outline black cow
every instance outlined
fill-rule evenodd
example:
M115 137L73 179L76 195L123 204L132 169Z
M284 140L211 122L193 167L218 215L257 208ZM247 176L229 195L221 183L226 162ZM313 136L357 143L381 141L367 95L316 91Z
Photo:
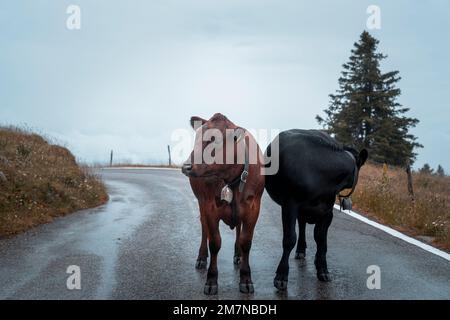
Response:
M320 281L331 281L326 263L327 242L327 232L333 218L333 208L337 194L343 189L355 187L360 169L367 159L369 153L364 149L358 153L355 149L343 146L323 131L294 129L281 132L267 148L266 155L274 159L275 147L277 142L279 149L279 171L273 175L267 175L265 188L273 200L282 207L283 241L283 254L274 278L274 286L281 291L287 289L289 266L288 262L289 256L296 243L295 225L298 219L300 233L296 258L304 257L306 245L304 234L305 223L314 224L314 237L317 247L315 262L317 276Z

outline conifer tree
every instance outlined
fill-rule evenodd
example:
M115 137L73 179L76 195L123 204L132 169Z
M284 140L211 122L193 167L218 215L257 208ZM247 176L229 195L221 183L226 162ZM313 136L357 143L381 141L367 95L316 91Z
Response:
M316 116L317 121L340 142L347 145L352 145L358 149L366 148L369 152L370 159L377 162L403 166L414 163L416 155L414 149L422 146L416 142L417 138L408 131L420 121L416 119L405 116L409 109L402 106L397 100L401 92L396 86L397 82L401 79L398 71L391 71L383 74L380 70L380 62L388 56L377 52L378 40L371 36L366 30L361 35L359 41L355 43L348 62L344 64L342 74L338 81L339 87L335 94L331 94L329 107L324 110L326 117Z
M437 175L443 177L441 176L445 176L445 172L442 166L440 165L439 164L437 170L436 168L436 173Z
M433 170L434 171L428 163L425 163L421 169L419 169L419 172L425 174L431 174L429 175L433 174Z

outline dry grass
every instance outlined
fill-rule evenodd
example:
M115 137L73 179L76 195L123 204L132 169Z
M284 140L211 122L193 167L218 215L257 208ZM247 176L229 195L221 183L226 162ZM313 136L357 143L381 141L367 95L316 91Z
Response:
M362 168L358 185L353 196L354 207L358 211L385 224L389 225L400 231L405 232L413 236L422 238L423 236L430 237L433 244L445 250L450 251L450 178L418 173L413 173L413 183L415 195L415 202L409 196L407 188L407 176L404 169L390 167L385 169L381 166L368 164Z
M97 206L106 202L108 197L104 186L100 180L89 172L88 168L78 166L73 155L66 148L50 144L40 136L17 128L0 128L0 171L6 176L6 181L2 181L0 176L0 236L8 236L25 230L39 224L49 222L55 217L67 214L74 211Z

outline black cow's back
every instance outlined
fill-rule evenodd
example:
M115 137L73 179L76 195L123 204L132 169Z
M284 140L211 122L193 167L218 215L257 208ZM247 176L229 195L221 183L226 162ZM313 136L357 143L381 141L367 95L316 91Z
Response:
M274 175L266 177L266 189L273 200L281 205L288 198L293 198L307 205L313 205L323 200L334 201L335 194L348 184L355 166L354 160L350 156L337 141L324 132L317 130L309 130L293 129L280 133L268 147L265 154L272 152L272 145L278 141L279 147L279 171Z

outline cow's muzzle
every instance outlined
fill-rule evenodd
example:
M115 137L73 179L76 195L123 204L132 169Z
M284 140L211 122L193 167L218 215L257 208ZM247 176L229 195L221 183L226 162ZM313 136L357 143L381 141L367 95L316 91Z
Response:
M192 164L188 163L184 163L181 170L184 175L189 176L191 175L192 169Z

